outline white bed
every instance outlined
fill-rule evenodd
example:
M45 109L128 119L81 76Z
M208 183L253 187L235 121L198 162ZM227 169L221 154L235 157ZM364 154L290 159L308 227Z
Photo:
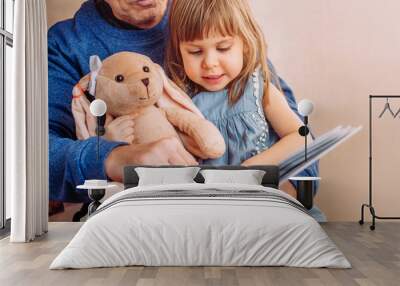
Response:
M135 265L158 266L276 266L350 268L349 262L313 218L306 213L300 203L279 190L263 186L234 184L192 184L183 184L148 186L138 186L116 194L106 200L81 228L73 239L51 264L50 269L106 267Z

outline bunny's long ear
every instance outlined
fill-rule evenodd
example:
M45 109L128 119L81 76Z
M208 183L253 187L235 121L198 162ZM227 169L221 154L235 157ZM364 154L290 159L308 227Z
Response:
M165 109L171 107L178 107L183 108L194 113L204 119L204 117L200 110L196 107L189 96L183 91L173 82L167 77L162 68L158 65L156 65L157 69L161 76L163 80L163 84L164 88L163 94L159 100L158 99L157 105L161 108Z
M89 63L90 69L90 80L88 88L91 95L95 96L96 90L96 82L97 76L102 66L102 63L100 59L97 55L93 55L91 56L90 57Z

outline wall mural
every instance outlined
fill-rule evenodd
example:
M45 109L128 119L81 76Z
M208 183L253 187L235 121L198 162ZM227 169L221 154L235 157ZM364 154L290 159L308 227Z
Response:
M289 86L277 74L266 52L267 43L247 1L233 1L232 6L218 0L210 11L207 2L154 0L144 1L126 1L123 8L117 1L87 0L66 20L60 21L51 26L48 31L50 151L50 211L56 211L61 202L86 203L90 201L86 193L77 191L76 187L90 178L121 182L125 165L278 165L286 161L286 166L295 166L288 158L304 146L304 140L312 137L302 120L304 114L298 111L297 103ZM312 163L296 169L298 176L319 177L316 148ZM280 189L295 197L299 182L286 180L293 174L293 167L281 183ZM353 131L349 129L341 135L331 133L333 145ZM314 194L318 188L318 181L313 181ZM300 126L308 132L299 135Z

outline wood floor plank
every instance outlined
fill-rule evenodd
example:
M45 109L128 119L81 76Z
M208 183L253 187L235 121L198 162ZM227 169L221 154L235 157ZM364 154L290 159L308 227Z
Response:
M83 223L50 223L49 233L29 244L16 243L11 245L7 239L0 240L0 286L37 285L95 286L106 285L167 286L179 286L183 285L200 286L228 285L233 286L300 285L311 286L327 285L396 286L400 285L400 222L379 222L375 231L370 231L367 225L361 226L356 223L328 223L322 225L329 236L343 252L352 264L353 269L315 269L280 267L145 267L141 266L129 267L50 271L48 268L51 262L68 243L79 229Z

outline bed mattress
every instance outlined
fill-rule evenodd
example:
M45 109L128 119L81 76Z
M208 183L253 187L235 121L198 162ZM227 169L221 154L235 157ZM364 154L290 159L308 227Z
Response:
M315 220L311 217L300 203L283 192L276 189L254 185L224 184L184 184L135 187L116 194L106 200L81 228L72 240L51 264L50 269L109 267L136 265L153 266L280 266L348 268L352 266Z

